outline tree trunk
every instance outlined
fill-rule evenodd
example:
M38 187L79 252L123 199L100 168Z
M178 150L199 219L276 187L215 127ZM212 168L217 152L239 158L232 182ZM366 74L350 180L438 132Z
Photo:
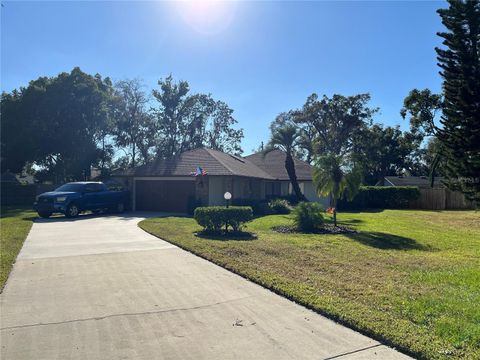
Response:
M135 168L136 162L135 164L136 151L136 147L135 140L132 144L132 168Z
M337 209L336 211L337 205L337 200L334 196L333 201L333 216L334 226L337 227Z
M285 167L291 183L292 185L293 190L298 201L307 201L307 200L304 195L303 195L299 186L295 170L294 160L293 159L291 153L287 152L286 155L285 163Z
M102 155L101 168L101 172L102 176L104 174L105 160L105 136L102 136Z

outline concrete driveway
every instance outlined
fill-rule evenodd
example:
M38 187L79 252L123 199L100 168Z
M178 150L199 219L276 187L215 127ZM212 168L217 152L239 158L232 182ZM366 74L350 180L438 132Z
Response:
M1 296L1 359L267 359L406 359L409 358L371 339L331 321L221 268L142 231L136 224L147 215L136 213L123 216L82 216L74 220L57 218L35 222L14 267L13 271Z

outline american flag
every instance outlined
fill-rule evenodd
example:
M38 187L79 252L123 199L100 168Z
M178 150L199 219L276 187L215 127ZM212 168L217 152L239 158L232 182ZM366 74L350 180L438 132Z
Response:
M193 176L203 176L207 175L207 171L201 168L202 167L197 167L195 171L190 174Z

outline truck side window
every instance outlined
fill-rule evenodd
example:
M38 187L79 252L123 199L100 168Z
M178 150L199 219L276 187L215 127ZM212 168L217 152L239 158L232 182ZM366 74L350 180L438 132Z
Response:
M104 185L102 184L94 184L95 191L98 192L106 191L106 189Z
M86 193L90 193L97 192L98 190L95 185L97 184L87 184L85 187L85 191Z

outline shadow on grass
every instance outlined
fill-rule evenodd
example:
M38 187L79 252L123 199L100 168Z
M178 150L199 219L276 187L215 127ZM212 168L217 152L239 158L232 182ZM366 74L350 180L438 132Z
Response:
M365 222L364 220L356 219L353 219L349 220L340 220L339 219L338 224L343 224L347 225L363 223ZM332 221L331 221L332 223L334 222Z
M373 247L378 249L393 250L413 250L432 251L435 249L430 246L421 244L416 241L416 240L409 238L392 234L377 232L358 232L360 233L348 234L344 235L355 241L357 241L365 245Z
M0 211L1 213L1 218L16 217L21 217L23 221L24 220L31 221L35 220L37 218L33 213L33 209L32 211L30 207L14 206L2 206Z
M257 235L253 233L240 231L238 232L219 233L205 232L195 232L194 234L195 236L203 239L219 241L249 241L257 239Z
M345 213L379 213L384 211L386 209L378 208L371 208L367 209L347 209L343 210L341 209L337 211L339 211L338 214Z

